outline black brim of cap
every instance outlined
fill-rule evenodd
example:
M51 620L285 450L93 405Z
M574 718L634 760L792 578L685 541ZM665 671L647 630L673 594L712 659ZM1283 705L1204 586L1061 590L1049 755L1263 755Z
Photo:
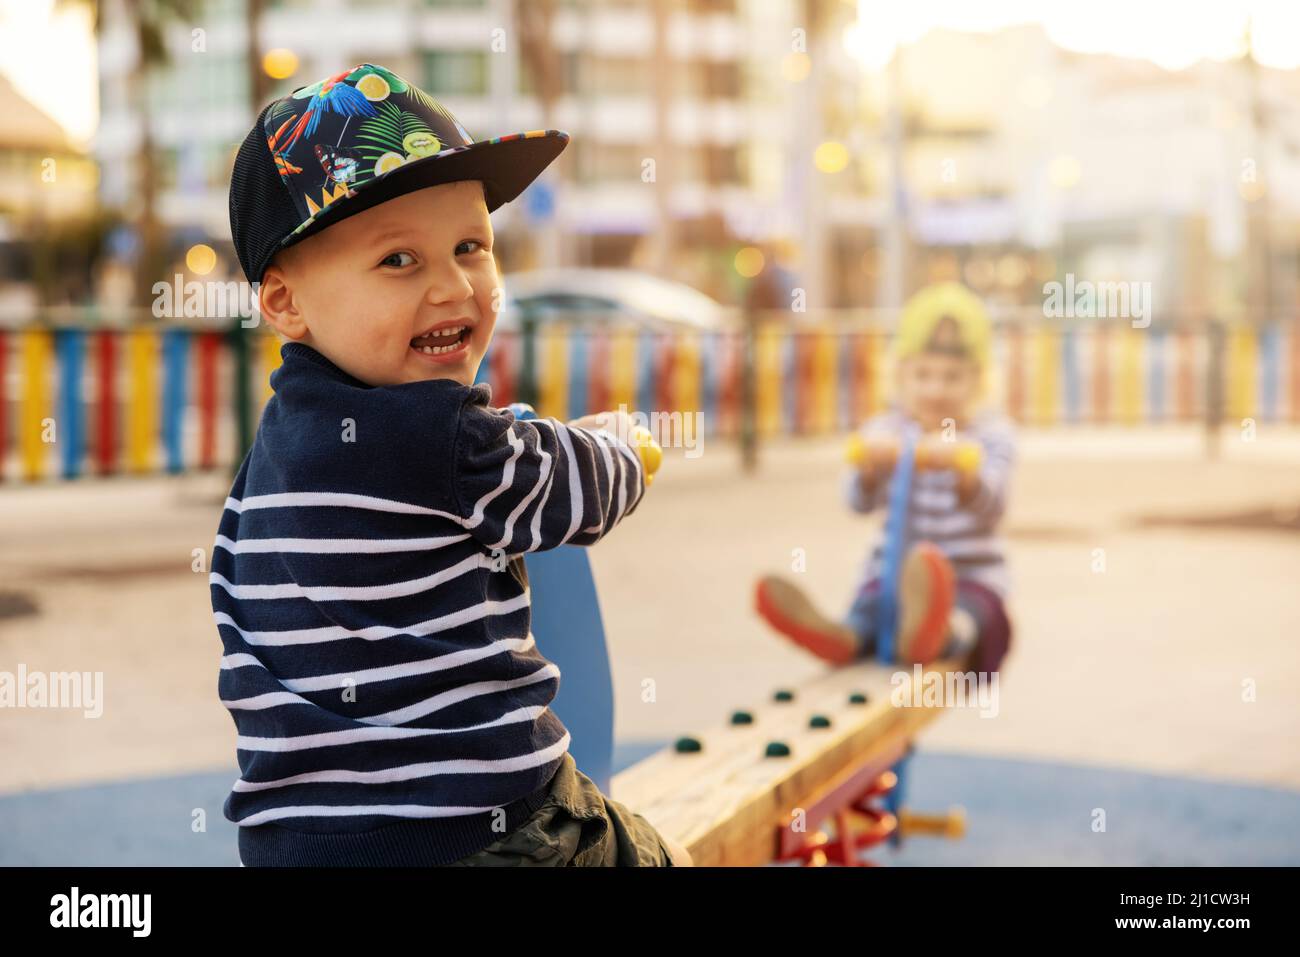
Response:
M460 181L479 180L483 182L486 205L489 213L518 197L567 146L570 138L564 131L546 130L476 142L447 153L411 160L381 177L353 188L351 196L341 197L322 209L308 224L286 237L279 245L280 250L294 244L342 220L394 198L424 188Z

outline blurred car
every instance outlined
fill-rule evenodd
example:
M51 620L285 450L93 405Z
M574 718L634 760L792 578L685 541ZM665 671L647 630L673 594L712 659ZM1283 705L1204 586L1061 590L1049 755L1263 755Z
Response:
M571 328L626 327L649 331L709 331L722 328L726 309L710 297L687 285L631 270L613 269L572 268L535 270L511 274L505 280L506 302L498 323L498 329L517 331L527 316L539 326L552 322L563 322Z

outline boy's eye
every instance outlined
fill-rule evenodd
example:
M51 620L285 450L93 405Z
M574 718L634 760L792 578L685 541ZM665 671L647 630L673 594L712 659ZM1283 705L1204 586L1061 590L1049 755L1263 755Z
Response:
M484 248L484 244L476 240L465 240L457 245L455 252L456 256L465 255L478 251Z
M409 252L396 252L390 254L383 259L380 264L382 266L390 266L399 268L414 262L414 258ZM407 257L408 262L402 262L400 257Z

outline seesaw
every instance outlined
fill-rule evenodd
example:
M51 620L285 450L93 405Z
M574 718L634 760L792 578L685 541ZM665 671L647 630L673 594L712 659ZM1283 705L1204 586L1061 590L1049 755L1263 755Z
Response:
M895 707L891 702L891 668L869 662L835 670L800 688L778 691L769 704L732 714L728 723L696 737L687 737L611 779L613 735L613 697L608 648L586 549L566 546L526 557L533 603L532 630L541 651L560 668L563 678L552 707L570 731L574 762L608 794L642 814L667 836L686 847L699 865L749 865L780 861L859 863L860 850L906 833L960 834L965 823L960 811L930 817L902 812L900 776L916 732L936 716L943 706ZM900 536L912 470L900 464L887 532ZM822 821L837 822L833 841L818 828ZM521 419L533 415L531 408L517 404L511 408ZM887 661L891 641L880 642L882 661ZM941 673L956 663L937 662L931 670ZM897 559L890 580L897 584Z
M663 833L687 848L698 865L745 866L782 862L860 864L862 851L887 839L896 844L906 833L959 837L964 831L964 814L959 808L942 815L918 815L902 809L903 777L914 736L946 707L946 703L911 705L914 674L897 671L892 663L897 619L897 589L912 476L917 468L938 467L909 439L898 453L885 526L881 627L877 643L877 660L838 668L801 687L777 691L762 707L734 712L728 722L697 736L688 736L614 777L612 796L640 812ZM921 671L922 682L961 668L961 661L940 661ZM978 446L957 449L953 462L959 469L978 466ZM849 446L849 461L858 461L864 450L860 442ZM827 820L835 823L833 839L819 828Z
M907 817L884 805L899 783L892 769L905 758L916 733L943 710L944 706L896 707L892 701L891 669L873 662L836 669L799 688L778 691L764 705L733 713L729 721L700 734L686 737L615 776L612 796L645 816L659 831L688 849L697 865L752 866L777 861L859 863L859 852L900 832L961 834L962 818L959 811L937 818ZM904 673L897 690L905 694L914 676ZM833 839L819 827L830 819L837 825ZM956 663L937 663L930 671L943 671Z

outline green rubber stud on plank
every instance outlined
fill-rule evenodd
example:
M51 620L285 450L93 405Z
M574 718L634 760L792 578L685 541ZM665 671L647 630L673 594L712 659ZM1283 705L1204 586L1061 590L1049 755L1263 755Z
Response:
M754 718L751 712L742 710L738 710L731 713L730 722L733 725L748 725L754 723Z
M824 715L819 714L815 714L810 718L809 725L810 728L830 728L832 723L830 718Z
M868 696L862 692L852 692L849 697L849 704L864 705L869 702Z
M765 750L765 757L788 757L791 752L789 747L786 743L779 741L772 741L767 744Z
M788 702L793 701L795 696L793 691L786 689L778 689L773 696L773 700L779 702Z
M675 743L675 751L678 753L697 753L702 751L702 744L700 740L689 736L685 736L678 739Z

